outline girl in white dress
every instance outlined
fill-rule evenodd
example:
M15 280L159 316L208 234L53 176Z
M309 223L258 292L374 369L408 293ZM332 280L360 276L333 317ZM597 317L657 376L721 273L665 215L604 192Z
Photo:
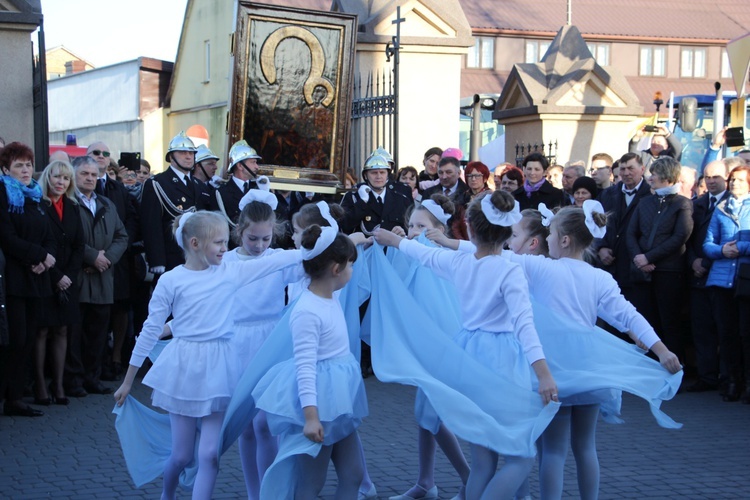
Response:
M211 499L218 470L218 441L225 411L241 373L240 362L231 344L233 320L231 300L238 289L257 279L301 261L300 251L287 251L255 261L227 263L223 261L229 237L226 221L216 213L200 211L181 215L176 219L173 227L174 237L185 253L186 263L160 276L149 304L149 314L133 351L123 383L114 395L118 405L122 405L129 393L138 370L158 339L170 314L174 317L171 328L174 339L168 344L144 378L143 383L153 388L152 404L169 412L172 437L172 450L164 468L162 499L174 499L180 473L194 459L196 435L200 421L200 440L198 444L198 470L193 489L193 499Z
M282 316L286 303L286 286L304 278L305 274L302 266L290 266L244 286L235 293L233 298L234 332L233 342L243 370L249 365ZM242 262L265 258L284 250L270 248L277 225L274 211L278 203L276 196L267 189L250 189L239 202L241 212L232 234L239 246L225 254L224 262ZM271 435L264 412L260 411L248 425L238 439L240 455L249 500L259 499L261 481L266 471L274 460L278 451L278 439Z
M404 239L389 231L377 230L374 236L378 243L395 247L435 271L437 275L453 282L457 288L464 330L454 339L464 350L479 362L503 376L516 386L532 390L532 368L539 382L538 390L545 404L557 400L557 390L555 382L549 371L534 325L527 284L520 268L499 256L503 244L511 234L511 226L521 218L517 203L508 193L497 191L478 196L469 206L467 213L471 241L477 247L474 254L427 247L415 241ZM533 467L533 456L505 456L505 466L497 470L498 453L480 443L471 443L471 470L466 490L466 498L489 499L511 498ZM508 407L513 408L517 401L507 400ZM488 395L499 389L487 387Z

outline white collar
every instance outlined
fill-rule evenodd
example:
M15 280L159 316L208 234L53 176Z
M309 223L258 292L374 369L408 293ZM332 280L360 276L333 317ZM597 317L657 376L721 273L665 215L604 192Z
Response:
M638 192L641 186L644 181L643 177L640 182L631 190L626 187L624 183L622 185L622 192L627 196L629 196L625 193L626 189L628 191L633 191L633 196Z
M250 182L248 181L243 181L237 177L233 175L231 177L234 182L242 192L244 189L245 182Z
M192 178L190 174L191 173L186 173L176 168L170 164L170 169L176 174L177 178L184 182L184 178L186 174L190 180Z
M371 193L377 203L377 197L380 197L383 203L384 203L386 195L387 188L387 184L379 194L377 193L373 190Z
M727 191L725 190L716 195L713 195L709 192L708 194L709 202L710 205L710 198L713 196L716 198L716 202L718 203L724 196Z

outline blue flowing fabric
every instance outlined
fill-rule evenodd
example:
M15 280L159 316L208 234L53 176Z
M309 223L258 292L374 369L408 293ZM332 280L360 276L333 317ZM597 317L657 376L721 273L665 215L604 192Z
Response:
M443 331L432 318L433 303L428 312L416 301L383 253L381 247L373 246L370 263L372 292L370 306L371 311L372 357L374 371L381 381L417 386L422 389L446 427L464 440L483 446L505 455L532 457L536 452L535 442L557 412L560 403L543 404L539 394L519 386L476 361L451 340L449 333Z
M549 367L558 387L558 393L561 400L572 399L572 405L578 396L585 393L611 390L628 392L642 398L648 402L653 415L659 425L666 428L678 428L682 426L659 409L662 401L671 399L676 394L682 380L683 372L671 374L656 361L644 355L643 351L599 328L582 326L534 301L532 297L535 325L546 356ZM608 422L619 423L619 396L614 406L602 401L603 418Z
M340 291L339 300L343 309L349 334L350 350L359 362L361 358L361 347L360 336L361 332L360 321L360 313L359 308L370 296L371 288L369 267L363 246L361 245L357 247L358 257L352 268L352 276L349 283Z
M145 406L129 395L122 406L115 405L112 413L116 415L115 426L129 473L136 487L140 487L154 480L163 474L164 466L170 455L172 444L170 419L169 415L157 412ZM197 471L197 461L193 461L190 465L183 470L180 475L180 484L186 488L192 488ZM200 437L198 431L196 435L196 458L197 456L197 446Z

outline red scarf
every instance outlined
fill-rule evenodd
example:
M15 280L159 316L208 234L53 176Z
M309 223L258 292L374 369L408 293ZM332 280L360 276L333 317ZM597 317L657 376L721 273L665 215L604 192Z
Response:
M56 201L52 201L52 205L54 208L60 220L61 221L62 221L63 215L63 198L62 196Z

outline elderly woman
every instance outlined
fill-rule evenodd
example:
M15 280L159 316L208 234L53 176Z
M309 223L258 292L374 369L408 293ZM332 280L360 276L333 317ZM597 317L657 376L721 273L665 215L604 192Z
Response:
M713 316L719 333L721 377L723 397L725 401L735 401L740 398L740 390L742 370L742 358L744 357L745 390L741 397L743 403L750 404L750 298L743 296L735 295L739 275L744 274L746 280L750 271L750 166L737 166L729 173L728 188L730 196L717 204L712 216L703 245L705 255L713 260L706 283L710 291Z
M598 188L595 180L590 177L582 176L575 180L572 187L572 191L575 206L579 207L583 207L583 202L589 199L596 199L598 192Z
M650 166L650 183L654 194L643 198L636 207L627 229L626 242L632 263L632 276L634 287L632 303L654 328L668 348L684 361L684 351L681 338L680 319L684 281L686 243L693 229L692 206L690 200L678 194L680 187L678 182L681 166L676 160L670 157L661 157Z
M32 176L34 171L32 150L24 144L14 142L7 145L0 153L0 166L3 174L0 178L0 245L6 257L6 296L9 333L9 345L6 352L7 361L4 367L6 387L5 400L3 410L5 415L34 417L44 415L40 411L29 406L22 400L29 368L29 361L38 325L37 319L42 306L41 299L52 295L49 270L55 265L54 249L55 245L46 215L40 204L42 197L42 189Z
M489 168L483 163L479 161L473 161L468 163L465 169L464 176L467 184L470 190L470 199L474 199L479 194L490 190L487 183L490 176Z
M522 170L513 166L508 166L500 176L500 181L497 186L498 189L511 193L511 194L523 185L525 179Z
M74 170L68 162L60 161L52 161L44 170L40 179L40 184L43 195L42 205L48 218L50 228L56 243L56 265L49 270L53 296L44 300L44 307L41 312L40 327L37 332L35 352L35 403L43 405L55 404L66 405L70 402L63 391L63 373L67 347L67 326L79 322L79 311L77 277L82 267L84 247L84 238L78 204L75 198ZM49 338L52 378L48 394L45 382L45 360L47 356L48 336Z
M515 191L512 194L519 203L521 211L528 208L537 209L542 202L550 209L564 205L564 192L560 189L555 188L545 177L549 164L547 157L540 153L531 153L524 158L523 163L523 172L525 176L525 182Z

